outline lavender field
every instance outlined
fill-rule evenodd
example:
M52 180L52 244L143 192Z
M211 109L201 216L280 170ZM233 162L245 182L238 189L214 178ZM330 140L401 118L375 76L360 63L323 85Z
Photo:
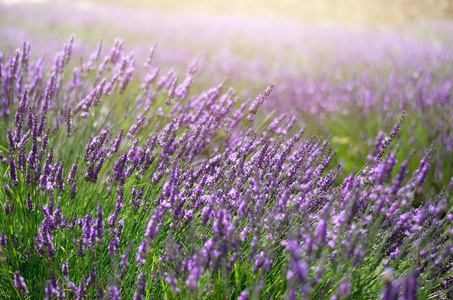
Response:
M354 27L337 24L309 24L279 17L199 14L183 14L149 6L132 6L101 2L26 2L0 1L0 299L406 299L453 299L453 20L417 20L395 27Z

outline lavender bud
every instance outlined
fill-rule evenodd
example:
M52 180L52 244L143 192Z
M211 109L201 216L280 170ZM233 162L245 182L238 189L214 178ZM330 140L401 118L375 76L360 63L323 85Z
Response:
M273 89L275 85L273 84L271 84L266 90L263 96L263 94L258 95L251 105L249 109L249 114L251 115L255 115L261 106L266 100L270 94Z
M111 298L111 300L121 300L120 291L118 287L114 285L115 286L111 286L109 287L109 291Z
M23 294L29 294L29 292L27 289L26 284L23 277L21 276L20 275L19 271L16 271L14 277L14 286Z

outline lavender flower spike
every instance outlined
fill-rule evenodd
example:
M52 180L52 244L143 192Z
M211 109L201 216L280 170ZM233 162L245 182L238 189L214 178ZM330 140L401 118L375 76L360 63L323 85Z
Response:
M249 116L247 119L251 122L253 122L253 115L255 115L256 114L258 110L266 100L272 91L275 85L273 84L272 84L268 86L269 87L265 90L264 94L259 94L252 103L249 109Z
M27 288L26 284L23 277L21 276L20 275L19 271L16 271L14 277L14 286L23 294L29 294L29 292Z

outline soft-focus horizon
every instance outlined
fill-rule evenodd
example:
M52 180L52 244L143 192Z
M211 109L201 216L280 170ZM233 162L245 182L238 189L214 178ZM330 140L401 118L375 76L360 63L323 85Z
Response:
M234 0L227 1L223 0L210 1L206 0L169 0L165 1L151 0L115 0L109 2L114 2L132 6L151 6L169 11L188 13L203 13L221 15L266 16L291 19L306 23L322 23L326 24L339 23L355 26L391 26L400 25L419 20L450 20L453 16L453 0L380 0L368 1L346 0Z
M341 300L381 299L386 300L453 299L453 1L321 0L232 0L228 1L138 0L93 1L45 0L0 0L0 299L197 299L320 299Z
M101 4L112 6L120 5L124 8L144 8L179 14L194 15L266 17L285 19L307 24L328 25L340 24L355 27L396 27L419 21L445 20L447 21L453 19L453 0L380 0L368 1L346 0L284 0L280 1L274 0L217 0L213 1L207 0L168 0L164 1L152 0L77 0L73 1L59 0L1 0L0 3L8 5L23 5L49 4L57 6L64 6L71 3L83 10L99 10Z

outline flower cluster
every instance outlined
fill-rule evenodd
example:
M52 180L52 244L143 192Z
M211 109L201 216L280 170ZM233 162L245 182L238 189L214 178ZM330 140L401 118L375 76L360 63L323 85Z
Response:
M137 58L118 39L105 54L100 44L88 61L73 59L73 35L49 66L40 58L30 59L30 43L12 54L0 55L1 101L1 173L0 260L0 281L7 283L2 293L11 297L90 299L203 298L308 298L339 299L346 297L396 299L452 298L453 212L450 200L453 192L453 178L444 186L433 186L431 178L440 161L435 147L428 148L420 160L402 151L407 120L413 109L403 112L393 128L386 128L370 143L376 146L364 161L368 161L360 171L347 172L341 164L346 154L334 149L332 141L308 132L309 126L299 129L298 117L284 114L263 118L258 111L275 86L271 84L249 107L225 81L202 91L195 85L198 67L196 61L189 64L184 80L180 81L175 70L153 65L154 47L143 67L136 63ZM259 127L253 123L255 117L262 121ZM362 88L370 87L365 79Z

